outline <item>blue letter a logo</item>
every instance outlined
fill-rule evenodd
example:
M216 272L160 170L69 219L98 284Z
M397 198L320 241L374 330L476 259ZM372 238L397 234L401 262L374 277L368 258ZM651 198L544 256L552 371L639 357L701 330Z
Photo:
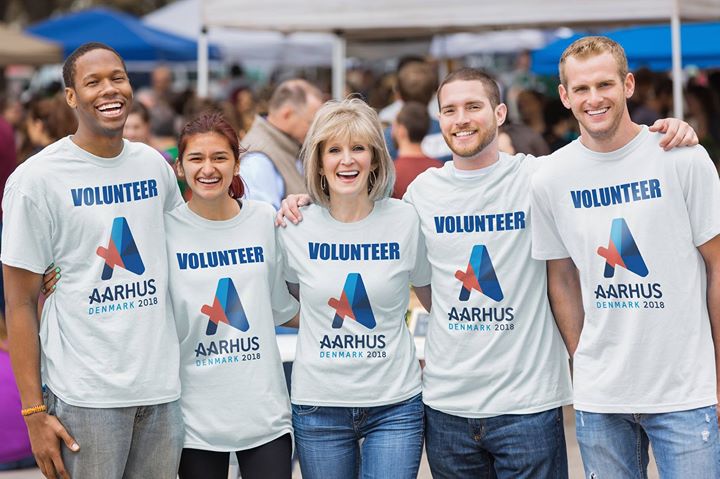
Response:
M610 278L614 276L616 266L620 266L642 277L647 276L649 272L631 232L624 218L615 218L612 223L609 243L608 248L599 247L597 253L602 257L606 259L606 263L603 277Z
M459 270L455 272L455 277L462 282L462 285L459 297L459 301L467 301L473 289L478 291L490 298L496 301L501 301L504 297L503 293L495 272L491 258L487 249L484 245L475 245L472 250L470 259L466 271Z
M221 278L218 283L214 300L212 306L208 305L202 305L201 312L210 317L207 326L206 335L214 335L220 322L227 324L241 331L246 332L249 328L247 317L240 299L233 282L231 278Z
M330 298L327 304L337 311L331 326L336 329L342 327L345 317L352 319L363 325L369 329L373 329L376 325L376 323L362 278L359 273L350 273L347 277L340 299Z
M116 217L113 222L111 233L111 237L107 248L97 247L96 254L105 260L105 265L101 277L104 281L112 277L115 266L119 266L138 275L144 274L145 268L138 250L135 241L125 217Z

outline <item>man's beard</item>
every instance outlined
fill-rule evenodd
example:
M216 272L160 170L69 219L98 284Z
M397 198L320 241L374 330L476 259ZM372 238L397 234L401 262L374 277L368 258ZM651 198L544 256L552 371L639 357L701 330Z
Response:
M483 130L478 130L478 134L484 134L478 145L469 150L459 150L454 148L451 141L452 137L450 139L443 134L446 143L452 152L456 155L463 158L470 158L475 156L485 149L497 136L497 127L495 123L489 129Z

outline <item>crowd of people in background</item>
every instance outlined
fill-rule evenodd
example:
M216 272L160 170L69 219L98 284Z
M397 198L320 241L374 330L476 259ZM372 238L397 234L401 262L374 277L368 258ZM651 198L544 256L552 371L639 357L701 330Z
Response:
M199 99L192 90L180 91L173 89L173 71L166 66L158 66L152 73L149 87L137 89L123 129L122 138L147 145L161 154L168 164L173 165L176 178L172 178L166 165L152 172L169 181L161 187L174 192L174 181L178 182L181 192L192 211L174 210L177 224L169 223L168 229L176 228L179 233L174 238L185 238L181 234L193 221L203 228L213 227L233 229L221 222L235 218L243 205L224 194L208 197L200 180L188 173L200 171L206 147L200 140L211 140L217 143L214 148L224 154L228 173L220 182L233 178L239 173L245 184L239 187L243 197L252 200L244 211L248 215L257 209L258 223L267 229L267 245L275 244L273 229L269 228L272 211L267 205L259 206L253 200L268 202L277 210L286 196L306 192L307 183L302 171L301 159L305 157L306 175L309 165L320 170L316 186L309 193L318 206L307 210L307 225L279 233L280 242L289 252L289 269L306 291L316 288L325 273L302 269L307 265L293 263L293 240L310 241L302 235L321 243L323 233L338 234L338 225L324 216L323 207L331 211L345 211L342 207L351 204L343 199L347 194L342 178L328 175L324 185L319 178L324 178L322 169L341 162L343 153L349 152L365 161L360 177L364 178L360 190L364 203L352 203L353 208L363 211L348 210L351 218L368 216L376 201L381 202L385 187L393 182L382 177L383 160L396 175L392 197L398 198L418 196L417 187L407 192L409 186L415 178L429 168L441 168L456 152L443 136L438 118L439 112L436 94L439 86L438 65L424 58L401 59L395 72L379 76L370 70L356 69L348 73L347 95L357 97L338 104L324 104L329 94L305 79L295 78L279 81L262 89L253 86L243 75L242 69L234 67L226 83L224 98L217 100ZM511 155L521 152L539 157L553 153L578 138L582 130L572 113L554 93L550 93L528 69L528 54L519 54L516 71L500 78L500 95L507 105L507 121L499 127L497 149ZM71 135L81 136L76 112L68 104L65 91L46 91L23 103L11 98L0 99L0 182L3 186L15 168L47 147ZM695 131L717 168L720 160L720 72L701 72L687 83L685 92L687 121ZM328 393L321 398L309 393L303 396L305 383L296 385L294 399L301 398L298 404L293 403L292 413L298 447L302 455L303 469L311 477L328 477L322 468L329 464L315 446L325 439L316 424L302 423L303 415L312 409L343 404L345 391L335 390L336 383L328 380ZM0 443L13 447L13 451L0 451L0 467L20 467L34 463L29 443L24 436L24 424L16 414L21 405L14 388L6 388L12 380L6 347L6 332L0 321L0 376L3 387L0 391L0 417L3 424L15 424L17 434L11 437L10 428L4 431L8 438ZM642 69L636 72L636 89L627 104L633 121L641 125L652 125L658 120L672 115L672 86L667 76ZM363 406L372 403L373 407L410 407L419 418L416 424L422 424L423 411L419 393L421 381L419 367L411 353L401 355L411 372L405 389L392 396L387 385L372 383L366 391L369 397L363 402L356 398ZM204 436L198 432L198 445L185 446L182 458L169 458L168 462L180 462L181 476L201 477L208 464L218 462L226 475L227 456L223 454L219 459L200 454L193 456L194 449L204 450ZM288 459L291 453L290 420L289 411L283 411L277 427L263 437L264 446L272 445L272 452ZM403 213L393 210L371 230L382 232L381 226L396 235L404 226L409 232L406 241L416 247L420 225L414 215L411 223L405 225L395 217ZM319 129L341 113L351 119L353 127L367 136L360 144L353 138L354 130L340 138L336 132L323 138ZM409 282L425 288L429 283L429 269L421 274L420 267L410 263L403 266L414 274L409 280L395 280L400 285L396 289L407 292ZM265 292L268 308L277 306L271 300L281 302L287 320L297 313L297 306L283 290L284 297L280 301ZM569 400L569 377L564 370L556 372L565 389L548 403L566 404ZM202 211L203 203L207 206L227 206L227 217L217 218L210 214L204 216L193 208L199 204ZM317 144L336 144L336 149L319 152L307 149L307 135L312 140L314 135L318 137ZM455 86L445 91L446 95L469 82L486 81L485 77L476 77L470 76L451 79ZM432 210L438 204L421 202L431 199L429 194L416 198L415 208ZM233 451L256 445L256 438L250 437L240 445L233 443L222 448ZM332 377L334 370L327 369L326 362L313 363L312 373L323 372L325 377ZM417 448L417 454L407 466L409 477L416 473L421 449ZM165 214L182 203L179 198L168 193L170 199L164 208ZM557 347L558 365L566 366L559 336L554 338ZM351 452L346 469L352 473L360 466L355 462L355 452ZM363 467L390 467L380 462L376 463L364 457ZM64 404L50 392L47 400L53 404L53 409ZM409 445L422 444L422 425ZM188 356L197 353L197 345L192 341L186 345ZM303 301L306 317L312 313L312 299ZM177 384L168 384L165 389L169 397L176 394ZM427 191L437 191L445 184L438 178L438 185L427 184ZM279 379L279 358L273 357L272 369ZM528 190L518 191L523 205L529 201ZM177 410L161 411L170 423ZM439 448L435 457L437 472L442 470ZM543 297L542 312L550 319L549 307ZM194 246L202 248L206 239L195 230L199 244ZM364 121L382 128L361 130ZM406 298L395 305L396 293L391 304L406 309ZM64 145L80 157L85 153L73 150L69 139ZM285 476L290 462L286 461L278 475ZM207 125L193 124L200 113ZM553 408L550 417L554 422L561 413ZM449 419L439 416L434 419L435 426ZM334 291L338 278L333 278L332 284L325 289ZM232 133L228 128L234 130L240 143L235 145ZM564 450L564 439L552 448ZM5 422L4 411L16 413ZM529 235L525 244L530 262ZM182 303L174 306L176 312L186 306ZM272 386L276 389L283 389L276 380ZM253 463L238 455L239 462ZM545 272L542 267L537 273L544 278ZM384 144L391 155L385 158ZM301 245L295 245L295 250L304 252ZM528 407L519 412L525 414L533 408ZM322 121L314 120L319 110ZM217 112L222 116L213 116L206 112ZM168 242L168 248L181 247ZM493 108L497 108L501 101L494 101ZM450 478L454 466L448 466ZM378 207L376 216L385 211ZM118 219L113 222L113 236ZM148 229L145 233L151 237L153 232ZM332 131L341 130L339 123ZM465 90L459 89L459 94L466 95ZM491 153L498 157L493 145ZM545 327L552 329L549 319ZM214 429L208 433L213 440ZM439 245L434 245L436 251L441 251ZM282 278L272 278L282 284ZM190 278L185 271L183 279ZM169 289L173 288L171 276ZM204 401L200 394L197 401ZM458 205L464 198L458 197ZM355 234L350 230L348 238ZM203 277L192 280L204 281ZM286 406L284 398L281 409ZM436 431L436 440L441 437ZM403 204L408 211L412 208ZM301 360L300 366L307 367Z
M173 72L168 66L159 66L151 73L151 84L137 90L134 112L126 127L126 138L147 143L156 148L171 162L177 157L177 139L181 126L199 112L209 109L221 112L237 131L241 142L258 118L266 118L271 111L272 99L282 81L272 79L267 85L256 85L247 79L241 67L234 65L229 69L223 97L216 99L198 99L193 90L174 89ZM498 75L502 96L508 107L508 120L500 129L502 150L511 153L522 151L535 155L544 155L555 151L579 136L578 126L570 111L563 106L555 90L550 90L527 69L529 58L525 51L518 55L516 71ZM438 83L436 62L413 56L398 60L397 71L381 74L369 69L357 68L349 71L345 94L359 96L378 111L381 121L386 128L386 140L393 160L398 158L397 138L391 134L394 121L404 102L427 104L428 119L427 136L422 143L423 156L442 161L449 160L449 150L444 146L437 122L437 108L434 96ZM36 93L26 102L0 96L1 121L7 122L14 132L17 165L49 144L75 131L78 122L65 102L61 86L55 82L43 91ZM688 80L684 91L686 120L695 130L716 165L720 163L720 71L700 71ZM652 125L657 119L673 116L672 82L668 74L641 68L634 72L637 86L628 104L632 119L639 124ZM323 101L328 99L327 85L322 84L317 94Z

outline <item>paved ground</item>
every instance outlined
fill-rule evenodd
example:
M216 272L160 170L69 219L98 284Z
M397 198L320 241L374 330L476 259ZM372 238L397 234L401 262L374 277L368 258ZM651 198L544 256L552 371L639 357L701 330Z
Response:
M568 454L570 473L570 479L579 479L583 478L583 471L578 446L575 438L574 415L571 407L565 407L565 427L568 449ZM38 469L29 470L14 472L0 472L0 479L40 479L43 477ZM427 463L423 457L423 460L418 478L421 479L430 479L431 475ZM655 479L659 477L653 459L651 461L648 478ZM295 478L300 478L301 476L298 469L294 475Z

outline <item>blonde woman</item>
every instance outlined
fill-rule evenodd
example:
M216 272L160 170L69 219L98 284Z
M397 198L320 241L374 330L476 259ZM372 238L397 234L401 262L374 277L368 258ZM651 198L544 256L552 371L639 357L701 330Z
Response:
M304 478L392 477L397 478L416 478L423 444L423 412L420 371L412 339L405 323L410 283L419 288L420 297L428 297L430 277L417 217L410 205L388 198L394 182L394 171L376 113L359 99L326 103L317 113L302 150L307 188L314 203L303 212L304 222L279 231L280 246L287 262L287 282L299 285L299 298L302 305L297 353L293 371L291 400L297 449Z

